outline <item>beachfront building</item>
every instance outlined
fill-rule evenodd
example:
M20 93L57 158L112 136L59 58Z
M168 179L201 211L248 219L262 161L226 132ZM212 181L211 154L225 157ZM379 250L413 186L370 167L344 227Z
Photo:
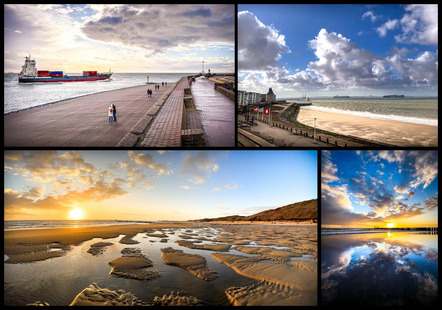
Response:
M273 92L272 88L269 88L269 90L267 94L266 95L266 102L275 102L276 100L276 96Z
M253 104L259 103L261 100L261 94L253 92L242 91L238 91L238 107L241 107Z

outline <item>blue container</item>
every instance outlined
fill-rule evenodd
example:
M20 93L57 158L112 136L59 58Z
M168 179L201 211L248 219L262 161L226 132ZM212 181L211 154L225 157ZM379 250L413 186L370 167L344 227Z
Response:
M61 74L62 76L63 72L64 71L51 71L51 74L57 74L57 75Z

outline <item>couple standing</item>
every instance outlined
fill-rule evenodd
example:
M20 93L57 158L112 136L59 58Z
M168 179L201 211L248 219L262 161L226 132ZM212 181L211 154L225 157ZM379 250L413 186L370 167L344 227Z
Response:
M108 111L109 121L110 122L114 121L117 122L116 111L116 106L113 104L112 103L109 107Z

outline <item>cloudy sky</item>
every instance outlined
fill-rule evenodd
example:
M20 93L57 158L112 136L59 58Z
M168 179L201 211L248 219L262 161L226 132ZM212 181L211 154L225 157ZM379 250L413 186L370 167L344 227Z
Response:
M239 89L264 93L271 87L279 98L298 97L305 93L310 96L333 95L371 95L378 96L388 94L425 95L437 95L438 75L438 5L294 5L238 5L238 55Z
M281 151L143 151L6 151L4 159L4 206L5 220L68 219L73 209L80 209L84 219L157 220L183 220L232 215L249 215L265 210L280 207L291 203L317 198L317 151Z
M323 151L321 158L321 221L323 227L352 227L371 228L375 226L386 227L389 222L392 227L410 227L437 226L438 208L438 151L396 151Z
M106 5L57 5L53 4L37 5L8 4L4 6L4 55L5 71L19 72L24 62L24 57L30 54L37 62L37 68L43 70L62 70L66 72L81 72L85 70L108 71L111 67L113 72L200 72L204 61L206 70L210 68L212 72L234 72L235 10L233 5Z

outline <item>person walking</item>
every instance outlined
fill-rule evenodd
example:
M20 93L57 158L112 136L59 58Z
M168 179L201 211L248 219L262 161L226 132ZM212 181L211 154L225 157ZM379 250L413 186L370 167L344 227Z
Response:
M109 122L112 122L113 120L113 110L112 106L113 105L109 106L108 111Z
M117 121L116 110L116 106L113 104L112 103L113 115L113 119L116 123Z

